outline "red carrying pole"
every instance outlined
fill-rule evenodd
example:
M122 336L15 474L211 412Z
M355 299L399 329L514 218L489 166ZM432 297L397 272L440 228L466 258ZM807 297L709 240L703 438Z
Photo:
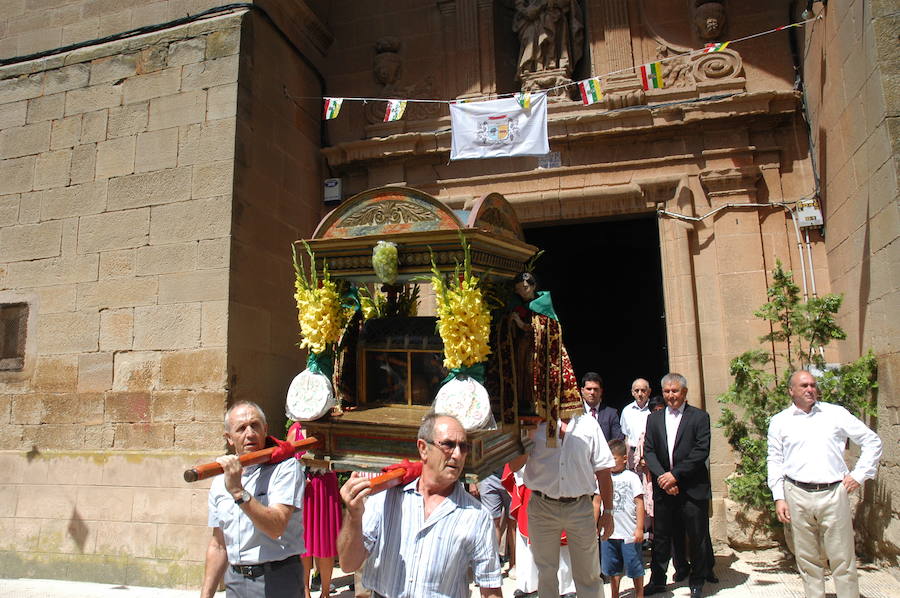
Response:
M223 468L219 463L214 462L198 465L183 472L185 482L193 482L215 476L223 473ZM260 464L269 462L272 454L278 447L276 446L244 454L239 457L240 463L244 466ZM295 441L291 441L295 453L305 449L308 449L319 445L320 443L318 439L314 437L309 437L304 439Z

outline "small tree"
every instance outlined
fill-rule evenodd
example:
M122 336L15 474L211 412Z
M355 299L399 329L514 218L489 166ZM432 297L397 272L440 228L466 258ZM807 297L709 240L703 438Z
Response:
M832 340L841 340L847 337L834 318L842 303L842 296L832 294L803 302L791 272L783 269L781 262L777 261L772 285L767 291L768 301L753 314L771 323L772 331L759 339L768 349L749 350L730 361L730 374L735 378L728 391L717 399L724 407L718 423L730 444L739 456L734 476L727 481L729 496L739 503L769 511L774 524L774 504L766 481L767 433L770 418L789 404L788 385L791 372L808 367L825 370L824 347ZM866 355L835 370L827 370L818 380L822 400L842 405L858 416L874 415L875 408L870 391L877 387L875 358L870 350Z

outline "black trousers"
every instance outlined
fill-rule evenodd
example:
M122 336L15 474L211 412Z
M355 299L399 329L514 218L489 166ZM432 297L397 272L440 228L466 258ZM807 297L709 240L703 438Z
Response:
M708 562L711 549L709 533L708 500L694 500L683 494L654 498L654 534L652 548L650 584L658 584L665 585L667 568L672 554L672 541L681 542L687 537L690 556L690 569L689 586L694 587L702 587L711 564Z
M304 592L302 580L303 576L303 568L298 555L286 560L284 564L276 568L266 567L264 574L258 577L250 578L235 572L230 565L226 569L225 576L226 598L302 598Z

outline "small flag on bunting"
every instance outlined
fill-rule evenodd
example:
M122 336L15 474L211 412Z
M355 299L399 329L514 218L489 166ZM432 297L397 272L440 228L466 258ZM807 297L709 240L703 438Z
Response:
M384 122L396 121L402 118L407 105L407 100L388 100L387 108L385 113Z
M653 62L653 63L642 65L640 67L640 76L642 81L642 85L644 90L664 88L664 83L662 75L661 62Z
M521 107L525 110L529 110L531 106L531 92L526 92L524 93L517 93L515 96L517 101Z
M793 23L788 25L776 27L773 31L781 31L794 27L800 27L803 23L797 22L799 23Z
M344 98L325 98L324 109L324 119L328 120L337 118Z
M722 43L711 43L707 44L703 50L703 53L709 53L721 51L725 49L730 42L726 42Z
M601 101L603 96L600 79L596 77L579 81L579 87L584 106L585 105L590 105Z

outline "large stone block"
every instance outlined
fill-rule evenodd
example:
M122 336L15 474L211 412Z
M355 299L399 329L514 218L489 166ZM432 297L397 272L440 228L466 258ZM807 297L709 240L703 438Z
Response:
M25 426L23 430L23 446L35 448L39 451L54 450L80 450L84 448L84 426L77 424L43 424L35 426Z
M209 88L234 82L237 80L239 60L237 55L227 56L227 57L210 60L199 63L183 66L181 88L185 91Z
M226 380L226 351L222 348L190 350L169 352L162 354L160 361L160 385L162 389L219 389L224 388Z
M44 399L45 395L27 394L22 395L13 395L9 420L11 424L22 425L36 425L42 423L43 419Z
M135 276L135 254L136 250L132 249L104 252L100 254L99 279L119 278Z
M0 279L5 287L30 287L66 284L96 280L99 259L97 255L54 258L13 263L5 266L5 272L0 268Z
M148 130L155 130L203 122L205 118L206 104L206 92L202 90L195 90L157 98L151 99Z
M79 114L61 119L52 121L51 134L51 141L50 148L54 150L73 147L79 143L82 131L82 115Z
M198 244L194 242L166 245L154 245L138 248L136 256L136 274L140 276L190 271L196 269L198 256Z
M150 220L150 210L146 208L135 210L112 212L81 217L78 235L78 253L91 253L104 250L129 248L145 245L148 239Z
M139 173L167 169L172 169L177 166L178 148L178 127L140 133L137 138L135 156L135 172Z
M110 109L108 115L107 134L110 139L118 137L134 135L145 130L148 122L149 105L148 101L136 104L128 104Z
M169 46L168 63L169 67L176 67L199 62L205 59L206 38L201 37L197 37L181 41L174 42Z
M5 104L17 101L39 97L43 92L43 85L44 73L38 73L30 75L21 75L17 77L12 77L0 80L0 104Z
M93 181L95 177L96 155L96 145L92 143L91 144L79 145L73 150L70 166L70 182L73 184L84 183Z
M126 519L114 521L105 521L110 517L102 517L97 521L93 522L96 532L96 553L104 555L113 555L127 557L129 561L135 558L150 558L156 556L156 543L157 525L150 523L137 523ZM129 495L123 505L127 505L130 514L133 490L127 489L120 489L129 491ZM129 585L133 582L127 581Z
M193 417L193 393L182 391L157 391L151 394L151 413L152 421L157 422L173 422L178 423L191 421Z
M33 124L29 124L0 131L0 159L14 158L44 152L50 149L50 142L51 122L39 122Z
M171 68L156 72L137 76L124 81L124 103L129 104L141 102L155 98L172 95L179 91L181 80L181 68Z
M14 127L18 127L26 124L26 120L28 101L23 100L21 101L0 105L0 129L6 129Z
M140 423L130 424L115 424L115 432L114 449L162 449L171 448L174 443L174 424L168 423Z
M78 393L94 393L107 391L112 389L113 375L113 355L110 351L105 353L90 353L79 355L78 362ZM102 416L99 421L85 421L85 423L103 423Z
M202 307L201 324L201 346L208 347L224 346L227 341L228 325L228 305L227 301L210 301L203 303Z
M175 421L175 436L174 443L176 448L183 450L215 450L222 446L223 441L221 427L218 422L197 422Z
M86 520L93 522L104 521L130 522L133 501L134 489L108 486L83 486L75 489L76 493L75 503L80 515Z
M145 74L155 72L165 68L168 55L168 43L162 42L141 50L138 65L138 74ZM153 22L156 23L162 22L168 19L160 19ZM134 14L133 16L133 27L134 25Z
M138 54L132 53L130 54L116 54L95 60L91 65L89 85L93 86L123 79L136 75Z
M119 210L181 201L190 198L190 189L191 173L189 168L176 168L141 174L137 174L114 179L110 181L109 190L109 210Z
M198 251L198 266L200 269L221 268L229 267L230 261L230 249L231 245L229 237L218 238L200 241Z
M49 394L43 395L43 415L40 423L49 424L75 424L84 425L101 424L104 420L104 396L100 393L90 393L80 392L76 394Z
M121 351L133 349L133 309L116 309L114 310L101 310L101 317L99 343L100 351Z
M144 307L135 308L134 337L134 349L139 350L163 350L199 347L201 322L201 307L199 303L176 304Z
M72 155L72 150L68 149L62 149L55 151L49 151L38 155L35 165L35 170L33 186L35 190L63 187L70 183L69 175Z
M59 119L63 117L65 102L65 95L61 93L50 95L45 95L28 101L27 118L27 123L35 123L48 120Z
M69 313L45 314L38 318L37 341L42 355L90 352L98 350L99 327L99 312L71 312Z
M22 260L30 260L58 256L60 251L62 228L60 222L44 222L46 223L12 226L0 230L0 261L7 262Z
M208 91L207 104L207 119L210 121L226 118L231 118L236 116L237 108L237 83L231 83L210 88Z
M111 392L106 394L105 413L104 417L107 422L123 423L151 422L151 396L148 392L134 393L127 393Z
M54 94L88 86L90 74L90 65L83 63L79 63L45 72L44 94Z
M74 89L66 92L66 102L65 115L69 116L74 114L91 112L118 106L122 103L122 85L108 84L104 84L84 88Z
M71 514L75 497L63 492L47 492L47 486L24 484L18 487L18 501L15 515L20 518L58 519L62 513Z
M156 303L158 284L156 279L152 277L144 278L123 278L109 279L80 284L77 290L77 302L79 310L104 309L150 305Z
M235 118L229 118L221 120L189 126L183 129L179 143L179 165L189 165L213 161L233 159L235 144Z
M198 392L193 394L193 404L194 412L192 421L197 422L214 422L221 423L227 408L228 396L228 391L222 391L214 392ZM220 437L220 444L225 443ZM216 448L212 448L211 450L216 450Z
M227 237L231 229L231 206L229 197L194 200L153 208L150 226L150 242L154 245Z
M35 160L35 156L21 157L23 158L0 160L0 195L32 191L33 187Z
M114 357L114 372L113 389L117 391L148 391L158 389L159 382L161 354L156 352L117 352Z
M95 170L97 178L112 178L130 174L134 171L135 136L126 136L98 143Z
M99 142L106 139L107 133L108 110L96 110L98 111L88 112L82 116L82 124L81 143L86 143Z
M193 167L192 188L191 195L193 199L230 195L232 190L233 176L233 161L225 161L206 164L198 164Z
M3 227L15 225L18 221L19 214L20 196L19 194L14 194L0 197L0 227Z
M159 292L158 303L160 304L223 300L228 299L228 290L229 274L228 270L223 269L219 270L201 270L161 275L159 277Z
M134 498L133 520L141 522L166 523L179 523L184 524L197 523L191 510L192 501L191 497L195 490L188 488L153 488L136 494ZM171 424L158 424L167 426L171 428Z
M206 59L209 60L237 54L239 50L240 40L240 28L230 28L232 29L221 30L210 33L206 39Z

